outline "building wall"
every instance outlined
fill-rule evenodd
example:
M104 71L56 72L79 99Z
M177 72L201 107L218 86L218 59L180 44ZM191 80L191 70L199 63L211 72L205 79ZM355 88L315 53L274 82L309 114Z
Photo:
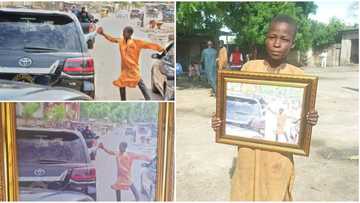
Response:
M184 39L180 39L178 38L176 42L176 62L181 64L184 72L185 71L186 72L191 61L194 60L198 62L200 62L201 52L203 48L206 48L206 45L208 40L212 40L213 42L215 41L208 37L191 37L193 38Z
M358 41L359 37L358 34L359 34L358 30L351 30L349 31L344 31L342 34L341 49L340 60L340 64L343 65L351 64L357 62L358 64L358 59L357 60L352 59L357 56L358 57L358 49L356 49L356 45L358 48Z

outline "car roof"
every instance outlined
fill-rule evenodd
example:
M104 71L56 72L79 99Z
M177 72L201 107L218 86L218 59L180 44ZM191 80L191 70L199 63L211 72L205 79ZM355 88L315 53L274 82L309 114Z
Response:
M75 15L71 13L59 11L48 10L34 9L20 8L22 9L16 8L0 8L0 14L1 12L10 13L24 13L35 14L52 15L57 15L66 16L74 20L74 21L77 19Z
M17 130L24 131L31 131L48 132L63 132L71 134L72 132L72 134L76 134L78 137L82 137L82 134L81 136L80 132L74 130L66 129L52 128L48 128L32 127L17 127Z

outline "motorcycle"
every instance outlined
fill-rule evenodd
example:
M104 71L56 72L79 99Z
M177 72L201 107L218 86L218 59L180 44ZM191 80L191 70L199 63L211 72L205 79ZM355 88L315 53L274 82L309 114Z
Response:
M141 192L146 198L145 202L146 201L153 201L155 200L156 182L156 172L157 166L156 161L157 163L157 157L154 157L152 160L147 163L143 163L142 165L143 169L142 169L140 177L141 187Z

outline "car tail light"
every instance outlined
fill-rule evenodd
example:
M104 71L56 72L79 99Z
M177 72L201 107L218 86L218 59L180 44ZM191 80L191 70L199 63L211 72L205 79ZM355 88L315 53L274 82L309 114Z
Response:
M94 73L94 63L93 58L89 57L84 57L82 58L70 58L65 60L64 68L63 71L70 74L90 74Z
M75 181L81 182L94 181L96 180L96 169L93 167L86 167L84 168L74 168L71 173L70 179L74 180Z

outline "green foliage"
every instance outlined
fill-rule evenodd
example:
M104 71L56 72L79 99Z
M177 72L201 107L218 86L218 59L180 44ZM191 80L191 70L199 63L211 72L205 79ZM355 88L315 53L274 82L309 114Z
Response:
M197 2L193 3L183 2L177 4L177 32L180 36L190 36L199 33L211 33L215 36L219 36L219 30L224 26L230 28L236 35L236 42L243 48L249 49L253 47L263 47L266 33L270 22L273 17L279 14L286 14L293 17L296 21L298 25L298 33L295 40L295 49L303 51L310 47L312 43L310 19L308 17L310 13L315 13L317 6L312 2Z
M22 117L24 117L26 119L32 118L34 113L40 108L40 103L23 103Z
M182 37L191 36L195 34L205 34L209 36L215 37L219 36L221 27L223 26L222 17L223 12L218 6L219 2L177 2L176 13L176 21L177 37Z
M333 17L330 21L328 25L325 24L320 22L314 21L311 22L311 30L316 30L316 32L313 32L313 42L312 47L316 50L320 50L326 48L330 45L335 43L339 43L341 40L341 36L339 31L343 30L345 28L345 24L337 18Z
M81 103L80 110L80 117L87 119L91 118L96 119L102 119L107 118L113 122L127 121L131 123L134 122L156 122L158 109L158 104L154 103L96 103Z
M48 121L56 122L60 122L64 120L66 115L65 111L65 107L64 104L57 104L57 105L52 106L50 110L46 112L45 117Z

